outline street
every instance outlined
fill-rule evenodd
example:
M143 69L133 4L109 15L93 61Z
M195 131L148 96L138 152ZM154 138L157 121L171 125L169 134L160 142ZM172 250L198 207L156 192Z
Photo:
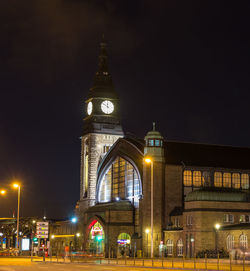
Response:
M61 261L57 262L56 261L52 262L48 261L42 263L42 258L36 258L32 263L30 258L0 257L0 271L31 271L35 270L42 271L50 271L54 270L63 271L79 270L104 271L120 270L129 271L134 271L139 270L143 271L158 270L163 268L159 261L154 263L155 269L149 266L150 261L145 262L145 266L140 265L139 262L140 261L136 262L136 266L133 266L134 262L132 261L127 261L128 266L124 266L124 262L120 262L117 266L116 261L111 261L109 265L107 261L102 261L101 265L99 261L94 261L86 263L82 262L65 262ZM197 264L195 269L191 262L185 262L185 269L179 261L179 265L176 261L174 270L192 270L196 269L213 270L218 270L216 264L212 263L208 265L204 264L204 261ZM239 264L230 266L230 265L225 263L220 266L219 270L241 271L243 270L247 271L250 270L250 266L248 262L243 269L243 266ZM165 261L164 268L171 269L171 266L166 265Z

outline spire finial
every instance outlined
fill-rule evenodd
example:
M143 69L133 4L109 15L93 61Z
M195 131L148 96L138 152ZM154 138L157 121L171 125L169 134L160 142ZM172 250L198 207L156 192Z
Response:
M98 69L95 75L94 82L94 86L101 85L112 86L112 81L111 76L108 70L107 49L107 45L104 40L104 34L102 34L102 38L100 44L100 50L98 58Z
M155 131L155 122L153 122L153 131Z

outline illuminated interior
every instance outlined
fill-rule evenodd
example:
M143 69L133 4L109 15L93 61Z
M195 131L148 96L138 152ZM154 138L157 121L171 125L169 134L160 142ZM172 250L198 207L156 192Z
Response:
M132 204L136 207L138 207L140 195L141 195L141 183L138 172L134 166L126 160L120 157L118 157L108 169L104 175L100 182L98 194L98 202L108 202L122 200L126 199L130 200Z
M89 226L89 234L88 249L90 253L96 254L100 254L104 252L104 242L105 236L104 231L102 226L97 220L93 220L91 224Z

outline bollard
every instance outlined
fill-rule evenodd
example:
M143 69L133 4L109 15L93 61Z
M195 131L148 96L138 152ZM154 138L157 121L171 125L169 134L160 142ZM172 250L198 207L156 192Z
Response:
M174 257L173 259L174 255L173 253L172 256L172 268L174 268Z
M230 271L232 271L232 257L231 253L229 257L230 263ZM218 270L219 270L219 269L218 268Z
M135 248L134 250L133 256L134 260L134 267L135 265Z
M182 259L183 257L183 267L184 269L185 262L185 258L184 253Z
M243 271L245 271L245 251L243 254Z
M164 266L164 260L163 251L162 254L162 269Z
M125 265L127 265L127 256L125 252Z
M153 259L154 259L152 256L152 268L154 265Z
M110 264L110 248L109 246L108 259L108 264Z
M220 257L219 259L220 256L218 252L217 257L217 270L219 270L219 261Z
M57 261L58 263L58 252L56 253Z
M143 250L142 257L142 264L144 267L144 252Z
M194 269L196 269L196 255L194 255Z
M207 254L205 254L205 270L207 270Z

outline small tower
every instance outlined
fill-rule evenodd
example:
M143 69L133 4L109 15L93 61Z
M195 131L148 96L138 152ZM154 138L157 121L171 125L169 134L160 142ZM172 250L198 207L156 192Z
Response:
M79 209L82 211L95 204L96 190L97 169L100 162L105 154L114 143L121 137L123 137L123 132L120 121L120 111L118 95L114 88L111 76L108 70L106 43L102 42L101 41L99 58L98 69L95 75L93 86L90 90L85 102L86 106L86 115L84 119L83 131L81 139L81 172L80 176L81 180L80 185L80 194Z
M163 162L164 160L164 150L163 143L164 139L159 132L155 130L155 122L153 122L153 130L148 132L144 139L145 139L145 142L146 146L144 149L144 156L148 156L153 157L154 161L157 162Z
M151 165L144 162L143 169L143 198L141 203L140 214L142 228L143 244L143 248L145 252L148 248L147 239L150 245L151 241L151 181L151 172L153 176L153 219L154 223L153 230L154 256L158 256L159 250L159 245L161 240L163 240L163 233L164 211L165 201L164 203L165 193L165 162L164 143L164 139L159 132L155 130L155 123L153 123L153 130L147 133L145 139L144 158L149 157L151 161Z

